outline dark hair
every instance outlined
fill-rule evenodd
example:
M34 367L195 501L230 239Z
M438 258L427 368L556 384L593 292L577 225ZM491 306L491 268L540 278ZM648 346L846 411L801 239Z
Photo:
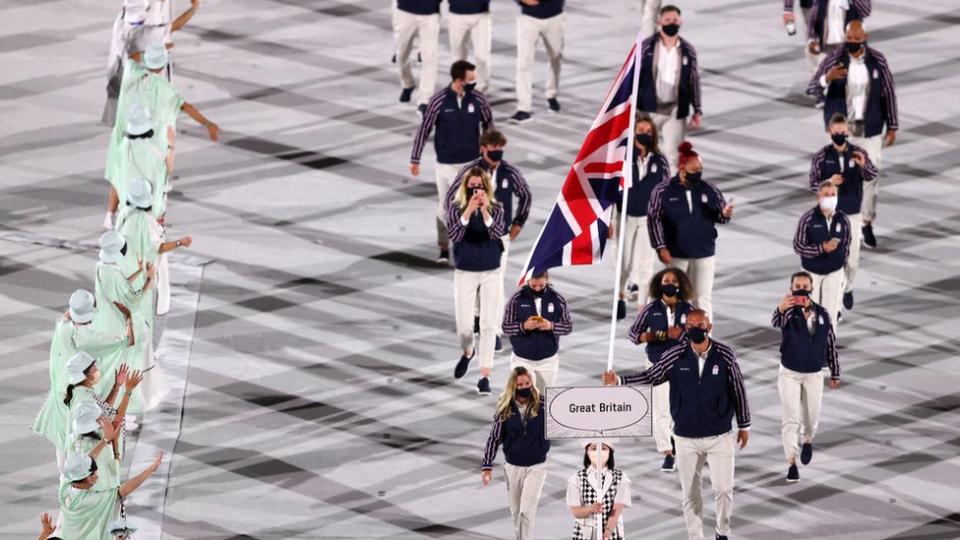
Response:
M132 140L139 139L147 139L152 138L154 134L154 130L150 129L145 133L137 135L127 133L127 138Z
M645 114L639 114L636 120L636 124L643 122L647 123L651 128L651 133L652 143L648 151L653 154L659 154L658 135L658 130L655 123L651 117Z
M830 117L829 121L829 125L831 126L836 124L847 123L847 118L842 113L836 112Z
M649 298L658 299L662 298L663 294L661 282L665 274L669 273L674 275L679 283L679 290L678 297L684 301L688 301L694 296L692 283L686 273L675 267L668 267L661 270L654 275L650 282L648 290Z
M676 12L678 16L682 15L680 8L675 5L669 4L670 5L663 6L660 10L660 14L661 16L668 12Z
M451 65L450 74L453 81L460 80L465 80L467 71L473 71L477 68L475 65L465 60L458 60Z
M481 146L491 145L500 146L505 146L507 143L507 138L498 130L494 128L490 128L482 133L479 141Z
M548 278L548 271L546 270L542 270L544 271L536 272L532 274L530 279L544 279Z
M611 469L615 468L614 450L615 449L604 443L601 443L608 448L609 454L606 466ZM584 450L583 465L585 468L590 466L591 463L589 457L589 445L585 445Z
M67 387L64 400L64 404L69 407L71 400L72 402L73 392L74 388L83 384L79 383L77 384L69 384ZM96 362L92 362L83 372L84 375L89 375L89 371L95 366L96 366Z
M798 271L791 276L790 281L791 286L796 278L805 278L809 280L812 286L813 280L811 274L805 271Z

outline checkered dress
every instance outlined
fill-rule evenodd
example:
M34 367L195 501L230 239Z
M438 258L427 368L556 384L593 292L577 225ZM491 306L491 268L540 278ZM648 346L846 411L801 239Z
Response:
M577 472L577 477L580 487L581 505L586 506L601 502L603 509L603 528L607 527L608 519L613 510L614 502L623 473L617 469L612 469L612 482L610 487L603 496L602 500L598 501L598 495L588 480L586 467ZM582 529L579 522L575 522L572 540L595 540L595 533L592 528ZM611 533L611 540L624 540L617 527Z

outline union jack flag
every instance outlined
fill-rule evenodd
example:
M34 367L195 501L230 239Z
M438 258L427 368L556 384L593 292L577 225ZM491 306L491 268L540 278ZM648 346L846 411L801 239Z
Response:
M554 206L529 255L519 281L520 286L533 275L553 267L596 264L602 259L613 206L619 199L624 180L623 168L633 147L632 136L636 86L635 74L639 73L639 46L635 43L622 66L565 180Z

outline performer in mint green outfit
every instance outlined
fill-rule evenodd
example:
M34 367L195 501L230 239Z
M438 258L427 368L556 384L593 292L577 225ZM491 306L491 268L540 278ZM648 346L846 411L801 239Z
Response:
M100 238L99 261L96 266L95 295L97 304L105 307L99 310L95 320L99 328L114 329L125 327L126 322L122 312L115 307L115 303L127 306L132 315L136 345L122 350L115 354L103 356L97 360L103 376L95 388L97 394L104 395L115 384L114 375L122 364L139 370L145 353L143 349L152 338L150 322L143 317L151 312L148 307L152 302L152 286L154 282L156 267L139 259L136 254L129 253L125 238L115 231L107 231Z
M115 155L117 162L115 167L108 168L107 177L118 201L126 201L127 182L132 178L139 177L147 178L156 188L155 193L154 212L155 216L164 216L167 195L174 162L174 150L175 130L171 124L166 127L166 146L163 146L163 139L154 126L150 111L141 103L133 103L126 115L127 123L124 136L120 144L119 150ZM104 226L111 225L105 221Z
M120 172L121 148L128 122L127 114L133 104L142 104L149 110L153 126L159 139L159 147L172 149L172 142L168 138L168 127L176 129L177 114L182 110L207 129L210 140L217 141L219 137L219 127L209 120L192 105L184 100L181 94L161 75L161 71L166 67L168 59L166 48L162 43L151 43L142 54L135 54L136 60L128 60L125 66L117 106L117 117L109 142L105 171L105 178L109 180L117 178ZM111 188L107 214L104 221L104 227L109 229L121 201L117 192Z
M160 453L146 469L118 486L101 484L99 468L95 460L107 445L100 445L99 449L95 447L90 454L79 452L71 452L65 460L63 478L58 491L58 495L61 523L59 537L70 540L112 540L111 532L112 522L121 516L122 501L159 468L164 454Z
M68 409L64 402L64 396L68 384L65 367L69 359L81 351L87 352L93 357L108 355L136 344L129 310L125 307L117 307L124 313L127 323L125 330L114 334L103 332L93 323L97 310L94 295L88 291L79 289L70 296L69 309L56 323L51 344L49 364L50 390L34 422L32 429L56 447L58 468L62 468L66 438L68 433Z

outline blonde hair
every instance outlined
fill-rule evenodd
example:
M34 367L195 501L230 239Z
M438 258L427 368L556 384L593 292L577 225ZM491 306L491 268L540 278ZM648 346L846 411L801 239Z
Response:
M533 376L525 367L519 366L512 370L503 390L498 400L496 411L497 415L501 422L509 419L512 414L511 405L514 400L517 387L517 380L519 376L525 376L529 378L532 384L534 381ZM522 411L520 411L523 416L528 418L537 416L541 401L541 397L535 385L531 385L532 396L527 401Z
M476 176L480 177L483 183L484 190L491 205L498 205L495 197L493 184L490 174L479 166L473 166L463 175L461 183L457 191L455 199L459 209L463 210L467 207L470 196L468 192L468 184L470 179Z

